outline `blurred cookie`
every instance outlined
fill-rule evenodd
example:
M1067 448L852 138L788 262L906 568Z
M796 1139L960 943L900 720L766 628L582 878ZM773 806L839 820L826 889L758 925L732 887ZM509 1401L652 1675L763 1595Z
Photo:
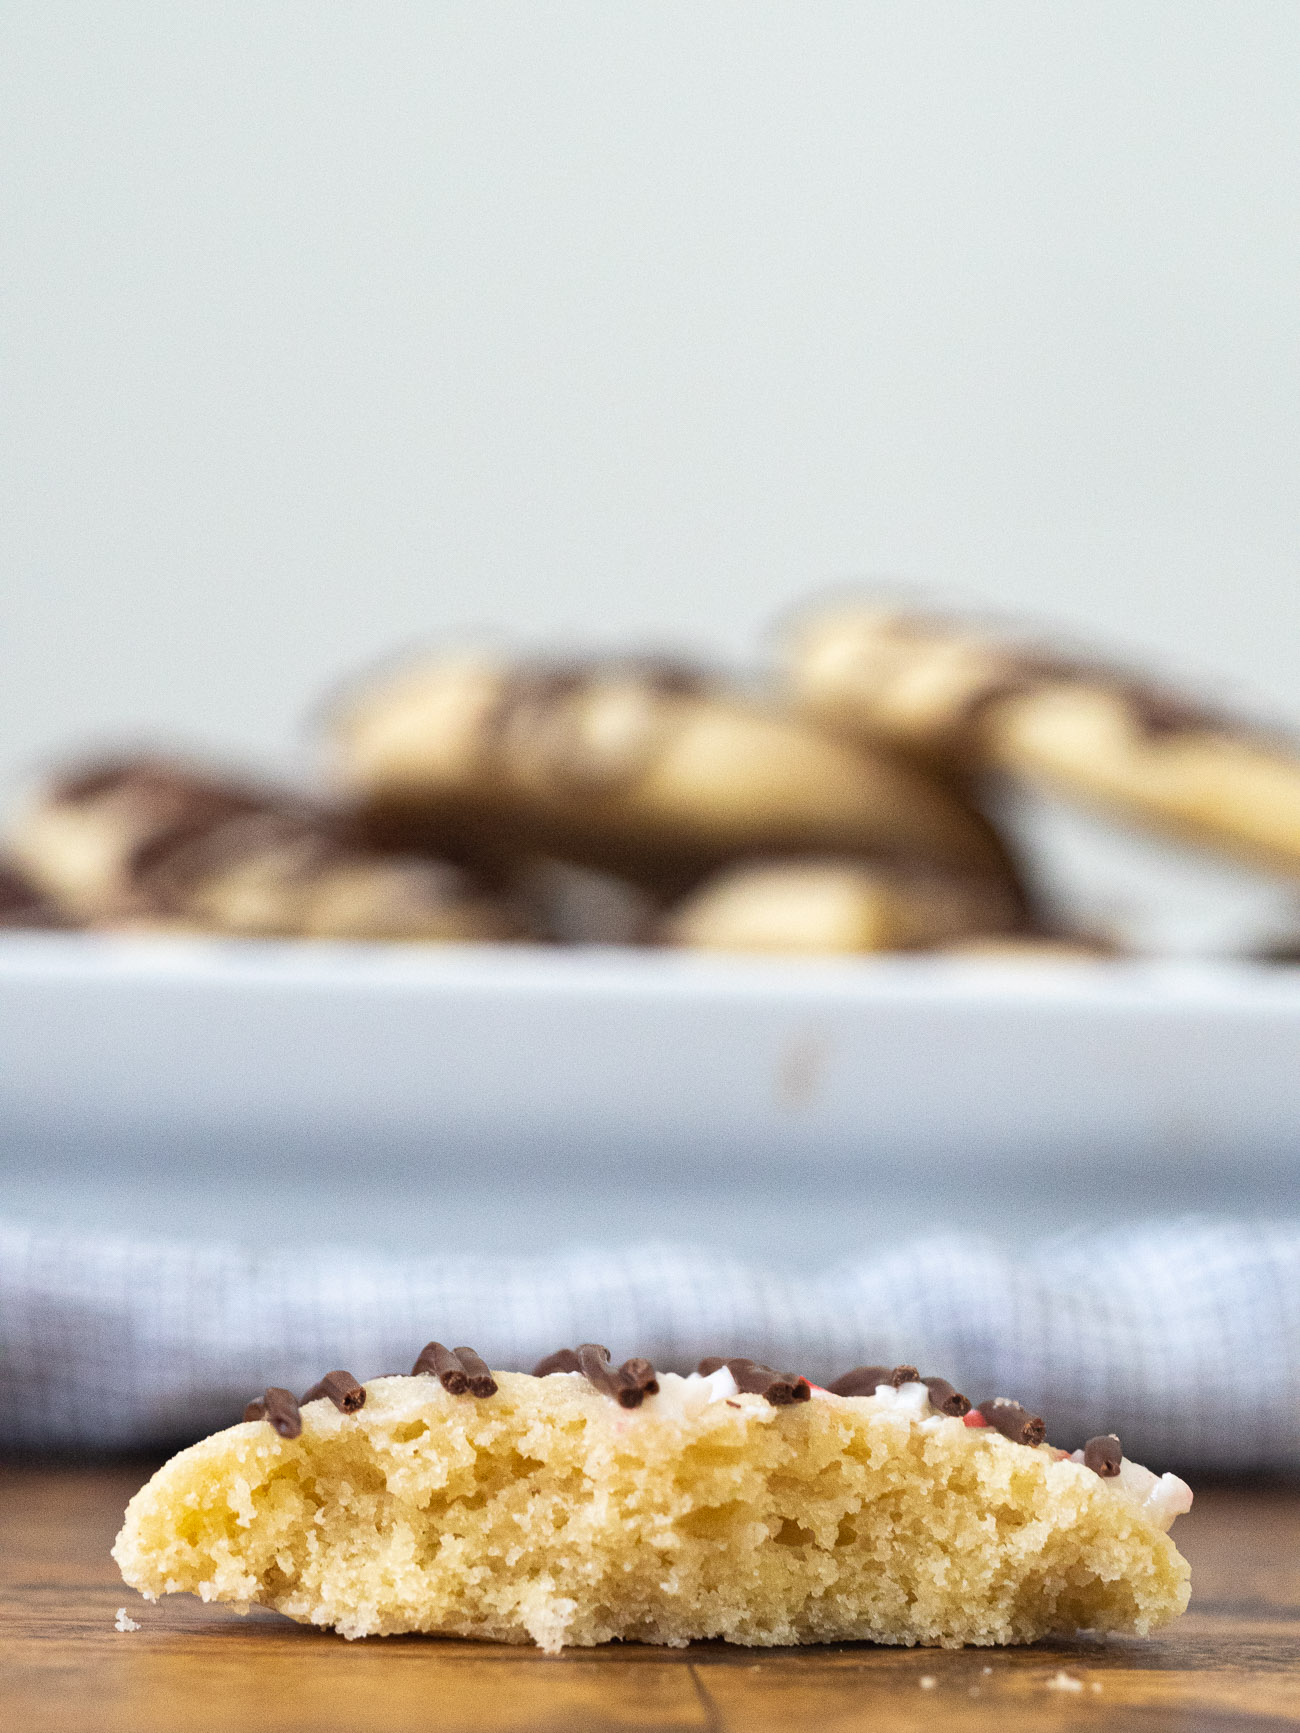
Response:
M69 924L55 906L14 862L0 856L0 928L58 928Z
M987 821L937 780L887 754L838 741L800 720L770 711L699 677L648 664L597 664L538 670L482 659L447 657L410 668L362 692L336 721L338 776L377 833L391 840L452 839L471 852L496 848L572 860L661 888L685 888L713 867L744 854L832 853L921 862L1014 884L1006 853Z
M163 760L136 759L106 765L56 784L30 808L13 834L13 849L28 874L56 904L87 924L206 931L241 935L433 940L496 939L519 936L518 922L455 866L427 859L391 857L348 843L330 813Z
M901 875L858 861L811 860L746 863L720 873L674 909L660 929L664 943L695 949L812 954L868 953L933 948L975 935L1007 934L1019 921L1019 905L986 883L923 874Z
M200 829L258 809L258 800L236 784L194 772L170 761L140 757L98 763L52 782L21 814L9 835L11 850L29 877L73 919L93 923L144 917L157 912L156 901L141 884L134 864L137 851L172 833Z
M1288 874L1300 873L1300 749L1115 669L1039 654L988 638L962 624L859 606L832 609L806 619L792 637L789 688L802 712L853 738L888 744L950 769L1001 771L1147 826Z
M500 940L524 936L519 924L503 907L474 886L464 870L445 862L413 857L392 857L343 845L322 823L293 813L272 811L241 816L189 838L170 839L138 862L141 881L162 905L183 914L205 929L243 935L429 941Z
M942 947L944 954L988 961L1035 964L1086 963L1108 960L1120 954L1115 946L1104 941L1083 937L1063 937L1030 934L979 935L947 944Z

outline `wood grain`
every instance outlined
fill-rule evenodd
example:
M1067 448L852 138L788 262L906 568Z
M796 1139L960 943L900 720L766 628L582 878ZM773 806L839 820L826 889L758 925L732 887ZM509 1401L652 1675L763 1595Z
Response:
M1204 1489L1176 1532L1195 1574L1192 1610L1166 1634L1152 1641L1086 1639L1020 1650L942 1652L849 1645L793 1651L752 1651L707 1644L678 1653L631 1646L544 1657L536 1651L424 1638L391 1638L351 1644L258 1611L245 1620L179 1595L151 1607L121 1585L108 1552L126 1500L150 1470L140 1463L96 1468L0 1467L0 1724L19 1733L318 1733L324 1729L382 1733L596 1733L625 1729L700 1729L707 1733L853 1733L867 1729L1039 1729L1275 1729L1300 1723L1300 1488ZM124 1604L142 1628L119 1634L113 1615ZM1055 1688L1050 1681L1062 1672L1082 1688Z

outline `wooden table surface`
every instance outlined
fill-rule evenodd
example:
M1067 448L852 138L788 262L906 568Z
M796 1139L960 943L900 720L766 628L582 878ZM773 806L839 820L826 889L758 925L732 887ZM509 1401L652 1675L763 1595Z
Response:
M679 1652L627 1646L544 1657L535 1651L428 1638L393 1638L351 1643L262 1612L245 1619L180 1595L150 1606L122 1586L108 1552L126 1500L150 1470L137 1463L95 1468L0 1466L0 1727L22 1733L182 1733L191 1729L282 1733L532 1730L687 1729L734 1733L932 1728L939 1718L956 1730L1006 1727L1207 1730L1300 1725L1300 1489L1205 1488L1175 1532L1193 1567L1193 1608L1169 1632L1149 1641L1086 1639L1022 1650L910 1651L851 1645L791 1651L752 1651L708 1643ZM123 1605L141 1628L118 1633L114 1613Z

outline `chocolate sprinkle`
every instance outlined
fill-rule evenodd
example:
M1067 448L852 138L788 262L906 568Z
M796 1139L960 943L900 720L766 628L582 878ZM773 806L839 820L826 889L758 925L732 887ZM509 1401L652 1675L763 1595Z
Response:
M603 1344L589 1343L558 1350L535 1363L532 1376L578 1372L595 1388L632 1410L660 1389L654 1365L643 1357L632 1357L616 1368ZM325 1397L344 1414L355 1414L366 1404L366 1390L349 1372L340 1369L328 1373L299 1399L286 1389L272 1386L245 1407L244 1421L266 1421L284 1439L298 1438L302 1430L300 1406ZM935 1376L921 1378L914 1365L854 1367L826 1387L840 1397L872 1396L878 1387L923 1382L933 1409L951 1417L968 1416L972 1403L945 1379ZM452 1348L433 1340L420 1352L410 1375L434 1374L450 1394L487 1398L499 1388L486 1362L468 1346ZM700 1359L696 1372L707 1377L726 1365L740 1393L757 1394L776 1407L809 1401L812 1387L804 1376L779 1371L747 1357L713 1356ZM1032 1447L1044 1443L1045 1422L1011 1399L999 1397L982 1401L976 1410L988 1426L1013 1442ZM1083 1464L1104 1479L1121 1473L1122 1453L1118 1436L1111 1434L1090 1437L1083 1450Z
M452 1350L469 1377L469 1386L471 1394L480 1399L489 1397L497 1392L498 1386L486 1363L472 1348L462 1345Z
M927 1377L922 1380L929 1392L930 1402L934 1408L947 1415L960 1418L970 1411L972 1404L966 1396L960 1393L945 1379L938 1377Z
M464 1347L449 1349L440 1342L431 1341L421 1352L412 1369L412 1376L428 1373L437 1376L444 1389L453 1396L469 1393L480 1399L496 1394L498 1387L485 1362L471 1349Z
M842 1396L872 1396L879 1385L890 1385L898 1389L903 1383L920 1381L920 1374L914 1366L903 1365L892 1368L879 1365L869 1365L855 1368L827 1386L831 1393Z
M621 1370L624 1374L635 1379L644 1394L657 1394L659 1387L655 1369L649 1361L640 1357L632 1357L623 1363Z
M779 1372L747 1357L730 1358L725 1362L740 1392L762 1395L773 1406L791 1405L809 1400L811 1396L811 1387L807 1379L799 1375ZM715 1365L712 1357L700 1363L700 1370L707 1366L716 1371L721 1362Z
M1032 1447L1042 1444L1045 1436L1045 1424L1041 1417L1033 1416L1018 1403L1006 1398L995 1398L978 1403L978 1410L990 1427L1014 1442Z
M281 1437L292 1440L300 1435L302 1427L298 1401L290 1391L281 1387L268 1387L261 1398L249 1403L244 1412L244 1420L266 1420Z
M1112 1478L1121 1474L1122 1452L1118 1436L1111 1434L1094 1436L1085 1443L1083 1454L1084 1465L1103 1478Z
M890 1383L890 1368L878 1365L856 1367L826 1386L832 1394L844 1397L872 1396L879 1385Z
M643 1359L630 1359L617 1369L611 1365L608 1349L599 1344L580 1344L577 1350L578 1369L594 1387L611 1396L623 1407L630 1409L640 1406L646 1394L655 1394L659 1388L653 1367Z
M343 1370L335 1370L327 1374L300 1398L300 1407L320 1398L327 1398L344 1414L355 1414L365 1405L366 1391L350 1372Z
M533 1376L541 1378L556 1373L566 1373L577 1372L581 1370L576 1352L572 1349L564 1348L546 1356L537 1362L532 1371Z
M587 1343L576 1349L560 1349L538 1361L533 1370L533 1376L545 1377L553 1373L579 1372L596 1388L615 1399L623 1408L639 1407L645 1395L657 1393L659 1388L656 1372L651 1362L639 1357L630 1358L619 1367L611 1366L609 1351L602 1344Z
M422 1349L413 1366L411 1375L431 1374L437 1377L449 1394L454 1396L464 1394L469 1388L468 1376L460 1362L444 1344L433 1340Z

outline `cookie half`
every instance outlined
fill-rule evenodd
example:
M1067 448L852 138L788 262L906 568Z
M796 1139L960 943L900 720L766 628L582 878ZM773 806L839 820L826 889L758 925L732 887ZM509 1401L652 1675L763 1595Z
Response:
M919 1382L913 1369L858 1368L837 1395L745 1360L710 1361L688 1379L631 1360L618 1369L593 1345L551 1356L539 1376L486 1371L476 1357L430 1344L415 1376L372 1380L311 1391L300 1407L286 1391L267 1391L246 1420L179 1453L132 1500L113 1553L127 1582L150 1598L179 1590L246 1608L254 1602L351 1637L415 1630L538 1645L549 1651L619 1639L681 1646L698 1637L761 1645L857 1640L941 1645L1021 1643L1079 1628L1144 1634L1186 1607L1189 1571L1164 1530L1191 1498L1183 1484L1122 1462L1117 1439L1094 1439L1076 1461L1042 1443L1042 1422L1009 1401L971 1406L941 1379Z

